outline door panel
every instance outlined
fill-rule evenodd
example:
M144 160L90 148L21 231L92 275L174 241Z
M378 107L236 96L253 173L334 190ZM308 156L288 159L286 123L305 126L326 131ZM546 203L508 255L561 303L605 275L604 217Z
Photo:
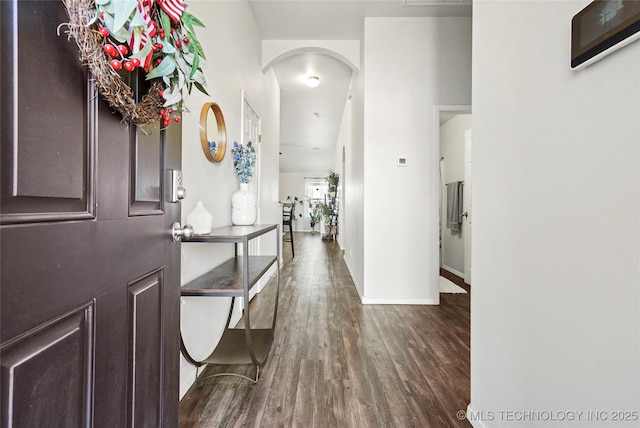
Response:
M128 387L129 395L128 400L130 420L130 426L159 426L161 402L161 359L150 359L146 356L151 353L162 355L161 337L163 320L162 315L162 270L151 274L129 285L128 311L130 323L129 336L129 370ZM138 361L146 361L146 364L137 364ZM136 409L146 409L139 414Z
M96 298L96 308L109 307L110 311L96 311L96 339L96 354L95 365L94 414L95 427L124 427L128 410L127 406L128 350L123 340L128 335L128 317L112 317L111 310L123 314L127 314L127 283Z
M159 138L158 123L146 126L144 131L150 134L132 132L131 155L133 160L131 174L132 184L130 215L151 215L161 213L161 186L163 173L162 164L162 143Z
M42 421L46 421L49 426L89 426L91 422L92 395L88 392L92 390L94 348L93 344L94 304L90 303L3 344L1 357L2 377L2 388L3 426L30 427L41 426ZM50 369L53 362L55 370Z
M180 218L180 204L166 202L165 172L170 169L180 169L181 127L176 122L166 131L155 126L137 127L128 125L99 97L87 69L81 63L75 41L54 35L59 24L68 20L62 1L0 1L1 60L2 171L0 217L0 340L2 387L1 426L118 426L177 427L179 355L179 298L180 244L172 242L169 226ZM145 89L142 76L135 82ZM24 72L25 66L39 73Z
M57 25L66 17L63 7L53 8L15 6L13 2L3 2L2 19L3 36L1 57L3 66L2 83L3 124L2 131L3 148L1 161L2 177L1 202L3 223L15 223L92 217L94 178L92 166L95 142L88 116L91 112L88 103L90 99L85 71L82 67L66 68L65 74L48 71L63 66L65 61L77 61L78 53L74 44L66 42L66 38L54 37ZM33 45L37 40L47 40L46 49L39 45L37 56L32 53ZM4 40L4 31L14 29L18 22L17 37L9 36L9 41ZM36 78L17 78L27 75L29 70L39 70L47 74L46 78L31 72ZM30 25L29 20L43 23L40 25ZM5 126L7 122L17 126Z

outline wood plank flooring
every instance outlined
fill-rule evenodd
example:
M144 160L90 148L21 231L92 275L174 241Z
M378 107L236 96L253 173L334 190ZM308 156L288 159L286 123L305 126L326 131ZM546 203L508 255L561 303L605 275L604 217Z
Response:
M456 413L467 408L470 397L469 373L470 334L469 294L442 294L440 306L378 305L362 305L337 243L321 240L318 234L295 233L296 258L292 260L290 244L284 243L284 265L281 271L280 296L275 341L257 384L237 377L208 377L216 373L233 372L251 377L255 374L252 366L208 366L180 403L180 427L355 427L470 427L469 422L457 420ZM271 282L251 303L252 324L256 327L270 326L275 280Z

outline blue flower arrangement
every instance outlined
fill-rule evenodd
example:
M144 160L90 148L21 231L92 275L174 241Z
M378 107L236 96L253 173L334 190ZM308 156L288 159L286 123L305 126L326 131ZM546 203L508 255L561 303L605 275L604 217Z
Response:
M241 183L250 183L253 172L253 168L255 164L256 156L254 147L252 145L251 141L249 141L246 146L244 146L235 142L232 151L236 173Z
M209 149L210 152L213 158L214 157L217 155L217 145L215 141L208 141Z

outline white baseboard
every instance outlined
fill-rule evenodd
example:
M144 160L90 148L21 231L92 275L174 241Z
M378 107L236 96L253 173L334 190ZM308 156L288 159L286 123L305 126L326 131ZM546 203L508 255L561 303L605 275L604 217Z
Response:
M355 287L359 297L362 304L372 305L377 304L411 305L439 305L439 299L435 300L431 299L386 299L368 298L364 296L360 293L360 288L356 282L354 274L349 262L349 258L345 257L344 258L345 263L354 282Z
M369 298L361 296L361 304L376 304L407 305L437 305L440 303L436 300L430 299L388 299L384 298L380 299L376 298Z
M458 276L464 279L464 273L461 272L448 266L443 264L441 267L445 270Z
M188 373L183 375L181 372L181 377L183 377L182 381L180 385L180 392L179 396L181 400L195 382L195 380L197 377L197 368L192 366L191 366ZM181 359L185 357L181 357Z
M362 303L362 296L360 293L360 287L359 287L355 276L353 270L350 265L349 260L350 259L343 255L343 259L346 265L350 275L354 283L354 287L355 287L359 297Z

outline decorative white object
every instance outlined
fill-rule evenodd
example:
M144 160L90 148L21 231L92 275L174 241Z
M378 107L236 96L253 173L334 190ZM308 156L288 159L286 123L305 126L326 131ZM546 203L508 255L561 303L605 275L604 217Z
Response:
M255 194L249 188L249 184L241 182L240 185L240 189L233 193L231 203L231 220L234 225L252 225L256 222L257 210L257 199Z
M205 234L210 232L211 230L213 220L213 216L210 211L206 209L201 201L198 201L196 205L193 210L188 213L186 217L186 223L192 226L195 234Z

